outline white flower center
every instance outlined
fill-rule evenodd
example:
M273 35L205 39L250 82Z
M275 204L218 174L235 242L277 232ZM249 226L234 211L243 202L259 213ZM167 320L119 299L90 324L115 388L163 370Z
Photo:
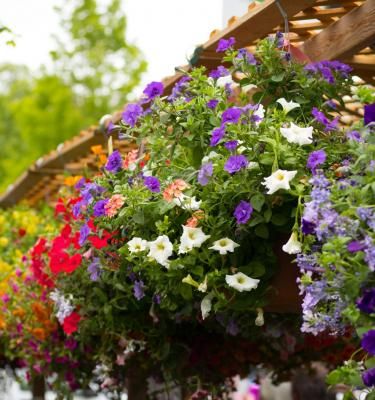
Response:
M188 234L189 239L194 240L195 240L196 236L194 232L190 231Z
M226 240L224 239L219 241L219 245L222 247L224 247L228 244Z
M161 251L164 251L165 249L165 245L162 243L158 243L157 245L157 249Z
M280 181L284 180L285 177L283 176L285 175L279 172L276 176L276 179Z
M243 284L245 281L245 279L241 276L239 277L237 277L237 281L239 284Z

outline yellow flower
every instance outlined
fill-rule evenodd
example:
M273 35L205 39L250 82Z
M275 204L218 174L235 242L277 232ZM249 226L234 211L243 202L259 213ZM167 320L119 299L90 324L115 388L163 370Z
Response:
M103 153L103 146L101 145L96 145L91 147L91 151L96 155L101 155L99 154Z
M8 245L9 241L6 237L0 237L0 247L6 247Z
M70 176L65 178L64 183L66 185L71 187L75 185L75 184L83 177L79 175L77 176Z

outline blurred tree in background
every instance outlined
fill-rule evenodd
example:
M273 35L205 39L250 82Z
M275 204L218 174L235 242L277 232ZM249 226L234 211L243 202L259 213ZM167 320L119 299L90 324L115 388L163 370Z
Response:
M126 41L126 19L121 9L121 0L107 0L106 4L93 0L70 0L62 2L62 7L56 9L61 19L62 34L56 38L56 49L51 52L53 63L52 71L48 71L43 67L34 75L24 66L6 64L0 65L0 192L28 167L32 162L84 128L97 122L102 115L122 107L137 84L146 68L146 64L138 48Z

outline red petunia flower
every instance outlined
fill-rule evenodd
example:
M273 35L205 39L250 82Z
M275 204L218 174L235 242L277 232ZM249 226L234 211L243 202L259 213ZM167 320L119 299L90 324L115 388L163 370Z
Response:
M81 319L81 316L77 313L75 312L73 312L63 320L63 329L65 333L69 336L70 335L78 330L78 325Z
M80 265L82 261L82 255L80 254L76 254L71 257L65 266L64 271L67 273L71 273L75 271Z

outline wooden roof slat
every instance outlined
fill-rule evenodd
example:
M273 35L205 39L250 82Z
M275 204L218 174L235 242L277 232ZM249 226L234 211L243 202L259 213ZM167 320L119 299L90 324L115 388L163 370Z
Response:
M255 40L262 38L269 34L273 28L283 23L283 18L279 10L275 0L268 0L270 1L258 5L252 9L246 14L238 19L230 26L221 31L202 46L204 50L215 53L219 40L223 38L227 39L232 36L236 36L236 47L243 47L250 44ZM298 12L312 6L315 2L315 0L309 0L287 1L283 0L282 5L290 20Z
M353 4L351 4L346 7L329 8L325 9L321 9L317 7L313 7L299 13L293 17L292 21L301 20L317 19L322 20L330 19L333 17L338 17L344 15L351 9L357 6Z
M343 61L348 64L349 64L356 70L361 69L365 69L368 71L373 71L375 74L375 54L359 54Z
M307 40L300 49L308 55L311 60L322 60L343 59L351 56L363 48L375 42L375 0L368 0L359 7L354 9L332 24L315 36Z

